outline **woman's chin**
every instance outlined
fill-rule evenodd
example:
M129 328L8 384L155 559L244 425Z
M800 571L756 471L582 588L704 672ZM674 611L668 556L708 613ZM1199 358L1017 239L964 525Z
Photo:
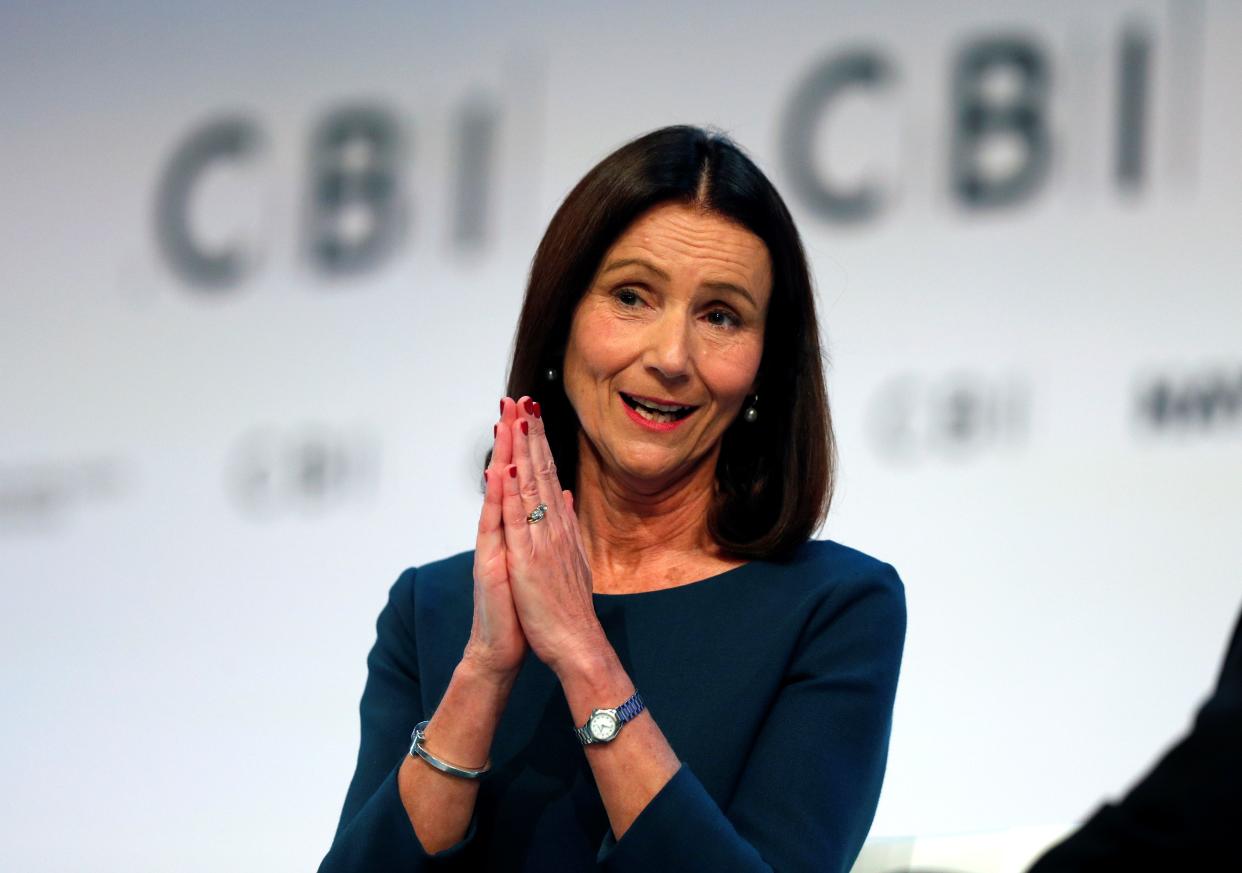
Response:
M691 466L685 458L673 458L664 452L657 454L638 453L618 458L613 472L632 488L646 494L656 493L689 474Z

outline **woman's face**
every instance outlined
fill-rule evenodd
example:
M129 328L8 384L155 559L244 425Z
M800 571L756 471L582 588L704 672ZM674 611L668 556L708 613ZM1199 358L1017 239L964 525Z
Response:
M754 233L720 216L680 203L665 203L641 215L611 246L574 314L563 365L565 390L583 429L607 471L645 493L656 491L684 475L692 466L718 447L723 434L739 413L746 395L752 392L763 349L765 320L771 292L771 267L768 249Z

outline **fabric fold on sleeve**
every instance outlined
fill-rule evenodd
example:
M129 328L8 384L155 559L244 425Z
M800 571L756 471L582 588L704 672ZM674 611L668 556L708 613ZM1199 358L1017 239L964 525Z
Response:
M388 870L412 873L416 871L464 869L460 864L462 854L472 844L477 828L477 814L473 814L463 840L435 853L428 853L418 839L400 796L398 782L399 762L346 828L319 868L319 873L377 873Z
M367 659L368 674L360 705L360 746L355 772L349 787L335 838L319 869L321 873L412 873L423 870L469 869L467 851L476 833L476 821L473 815L463 840L435 854L428 854L419 841L401 799L397 777L408 752L410 729L424 718L414 631L415 570L406 570L390 589L388 601L376 620L376 641Z
M683 871L771 871L770 867L750 844L740 836L687 764L683 761L680 768L640 813L618 842L610 829L605 835L597 859L603 869L615 873L630 871L650 872L652 859L658 859L662 868Z

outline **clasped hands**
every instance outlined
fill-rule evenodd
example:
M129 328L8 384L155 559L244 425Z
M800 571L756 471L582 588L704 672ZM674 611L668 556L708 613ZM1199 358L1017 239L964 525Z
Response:
M561 677L608 643L594 611L591 573L569 491L561 489L538 404L526 396L515 400L502 398L491 461L485 473L485 495L479 521L474 562L474 612L472 629L463 659L499 682L511 682L516 676L528 647ZM532 524L527 515L541 503L548 507L544 519Z

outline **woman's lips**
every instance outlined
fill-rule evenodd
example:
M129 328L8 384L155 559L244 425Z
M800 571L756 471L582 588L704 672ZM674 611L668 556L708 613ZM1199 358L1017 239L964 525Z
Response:
M622 396L650 405L684 408L696 408L691 404L681 403L675 400L638 395L628 392L621 392Z
M660 432L666 432L675 429L686 421L697 411L697 407L691 409L691 411L681 418L666 422L649 420L641 415L630 406L619 393L618 400L621 404L624 412L631 420L649 430ZM640 400L647 399L637 395L628 395Z

